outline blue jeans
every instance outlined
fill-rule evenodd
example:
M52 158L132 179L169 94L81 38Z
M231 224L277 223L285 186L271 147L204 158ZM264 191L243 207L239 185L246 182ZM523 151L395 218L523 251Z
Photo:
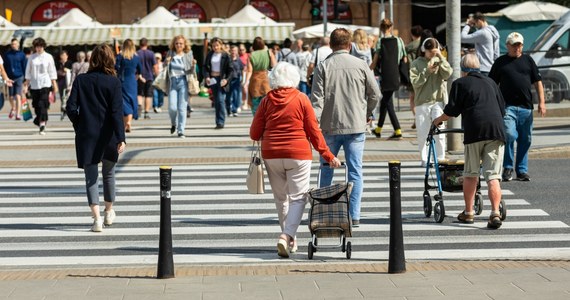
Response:
M222 127L225 123L226 111L226 107L225 103L226 99L226 93L223 87L220 86L221 77L211 77L216 79L216 84L209 86L212 90L214 102L215 114L215 119L216 125L221 125Z
M184 134L185 127L186 123L186 112L189 94L188 93L188 86L186 76L181 76L177 77L170 77L169 105L168 108L172 126L176 126L178 134Z
M311 89L307 83L307 82L300 81L298 89L303 93L309 97L310 97L311 91Z
M326 142L332 153L337 156L340 150L341 146L344 150L348 175L348 181L353 183L352 193L350 195L350 203L349 207L352 220L360 220L361 197L363 190L362 163L363 154L365 142L365 133L359 133L355 134L335 135L325 135ZM330 168L325 167L321 169L320 184L322 186L326 186L331 185L333 177L334 170ZM321 163L326 163L321 156Z
M240 78L236 78L232 80L229 84L230 84L230 89L226 96L226 109L228 113L237 113L238 108L242 107L241 106L242 93L241 80L241 75Z
M533 116L533 110L515 106L507 106L504 118L504 122L506 134L506 140L503 167L508 168L515 169L516 173L519 174L528 173L528 151L530 147L532 138ZM515 140L517 145L516 150L516 164L513 164L515 153L514 149Z
M153 92L153 108L159 108L163 106L164 98L164 92L156 88L155 88Z

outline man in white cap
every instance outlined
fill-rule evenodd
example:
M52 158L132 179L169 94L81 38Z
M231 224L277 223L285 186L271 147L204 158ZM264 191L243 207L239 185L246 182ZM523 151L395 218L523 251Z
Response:
M506 104L504 121L506 136L502 180L509 181L513 179L513 171L516 171L516 178L520 181L531 181L528 172L528 153L531 143L533 120L533 103L531 89L534 83L538 96L538 113L544 118L546 111L544 93L541 76L534 60L528 55L522 53L524 38L519 32L513 32L508 35L506 42L508 53L498 58L492 66L489 76L498 84ZM517 145L516 152L516 162L514 149L515 140Z

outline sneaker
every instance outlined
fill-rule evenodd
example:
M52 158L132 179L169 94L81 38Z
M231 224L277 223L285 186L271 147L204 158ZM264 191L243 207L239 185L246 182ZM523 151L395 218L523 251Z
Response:
M155 113L159 113L162 112L161 108L159 107L155 107L154 110Z
M184 137L186 136L182 133L178 133L178 137L182 139L186 138Z
M224 125L219 124L217 125L216 125L215 129L223 129L224 127Z
M530 175L529 177L528 173L522 173L517 175L517 180L522 181L530 181Z
M173 134L176 130L176 126L172 125L170 129L170 133Z
M277 246L278 255L281 257L286 258L290 257L289 256L289 252L288 248L287 241L283 239L279 239Z
M39 133L40 135L44 135L46 134L45 131L45 126L41 125L43 126L40 126Z
M398 140L402 139L402 134L397 134L395 133L393 134L387 139L392 140Z
M502 223L500 216L500 214L495 213L491 213L487 226L487 228L492 229L498 229L501 227Z
M474 222L474 214L469 215L464 211L462 211L457 217L458 221L461 223L469 224L473 224Z
M114 220L116 216L115 211L112 209L108 211L104 211L104 224L105 226L109 226L112 225Z
M103 220L102 222L101 218L95 218L91 228L92 233L93 232L102 232L103 226Z
M9 114L8 118L9 116L9 120L10 119L14 118L15 114L15 111L14 110L10 110Z
M382 128L380 127L376 127L373 132L374 135L378 138L382 137L381 136L381 132Z
M502 177L502 181L507 182L512 180L513 178L513 169L511 168L505 168L503 171Z
M232 113L233 118L234 117L238 117L238 113Z
M360 221L358 220L352 220L352 227L354 228L358 228L360 225Z

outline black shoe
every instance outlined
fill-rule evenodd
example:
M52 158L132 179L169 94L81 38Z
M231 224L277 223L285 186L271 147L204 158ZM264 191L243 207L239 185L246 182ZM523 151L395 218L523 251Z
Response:
M530 181L530 175L529 177L528 173L522 173L517 175L517 180L522 181Z
M381 130L383 130L379 127L377 127L371 132L378 138L382 137L381 136Z
M176 126L172 125L170 131L171 135L172 134L176 131Z
M149 116L148 112L145 112L144 115L144 119L151 119L150 114Z
M395 133L388 138L390 140L398 140L402 139L402 134L397 134Z
M215 129L223 129L224 127L224 125L219 124L217 125L216 125Z
M511 168L506 168L503 170L502 179L505 182L511 181L513 178L513 169Z

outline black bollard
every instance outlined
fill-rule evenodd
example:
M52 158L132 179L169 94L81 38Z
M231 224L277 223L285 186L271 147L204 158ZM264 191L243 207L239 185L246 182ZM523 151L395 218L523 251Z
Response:
M401 163L398 161L389 161L390 205L390 231L389 254L389 260L388 273L402 273L406 272L405 261L403 235L401 209L401 186L400 177Z
M163 279L174 278L174 268L172 242L171 217L171 179L172 167L162 166L160 169L160 194L161 198L160 207L160 225L159 248L158 260L157 279Z

